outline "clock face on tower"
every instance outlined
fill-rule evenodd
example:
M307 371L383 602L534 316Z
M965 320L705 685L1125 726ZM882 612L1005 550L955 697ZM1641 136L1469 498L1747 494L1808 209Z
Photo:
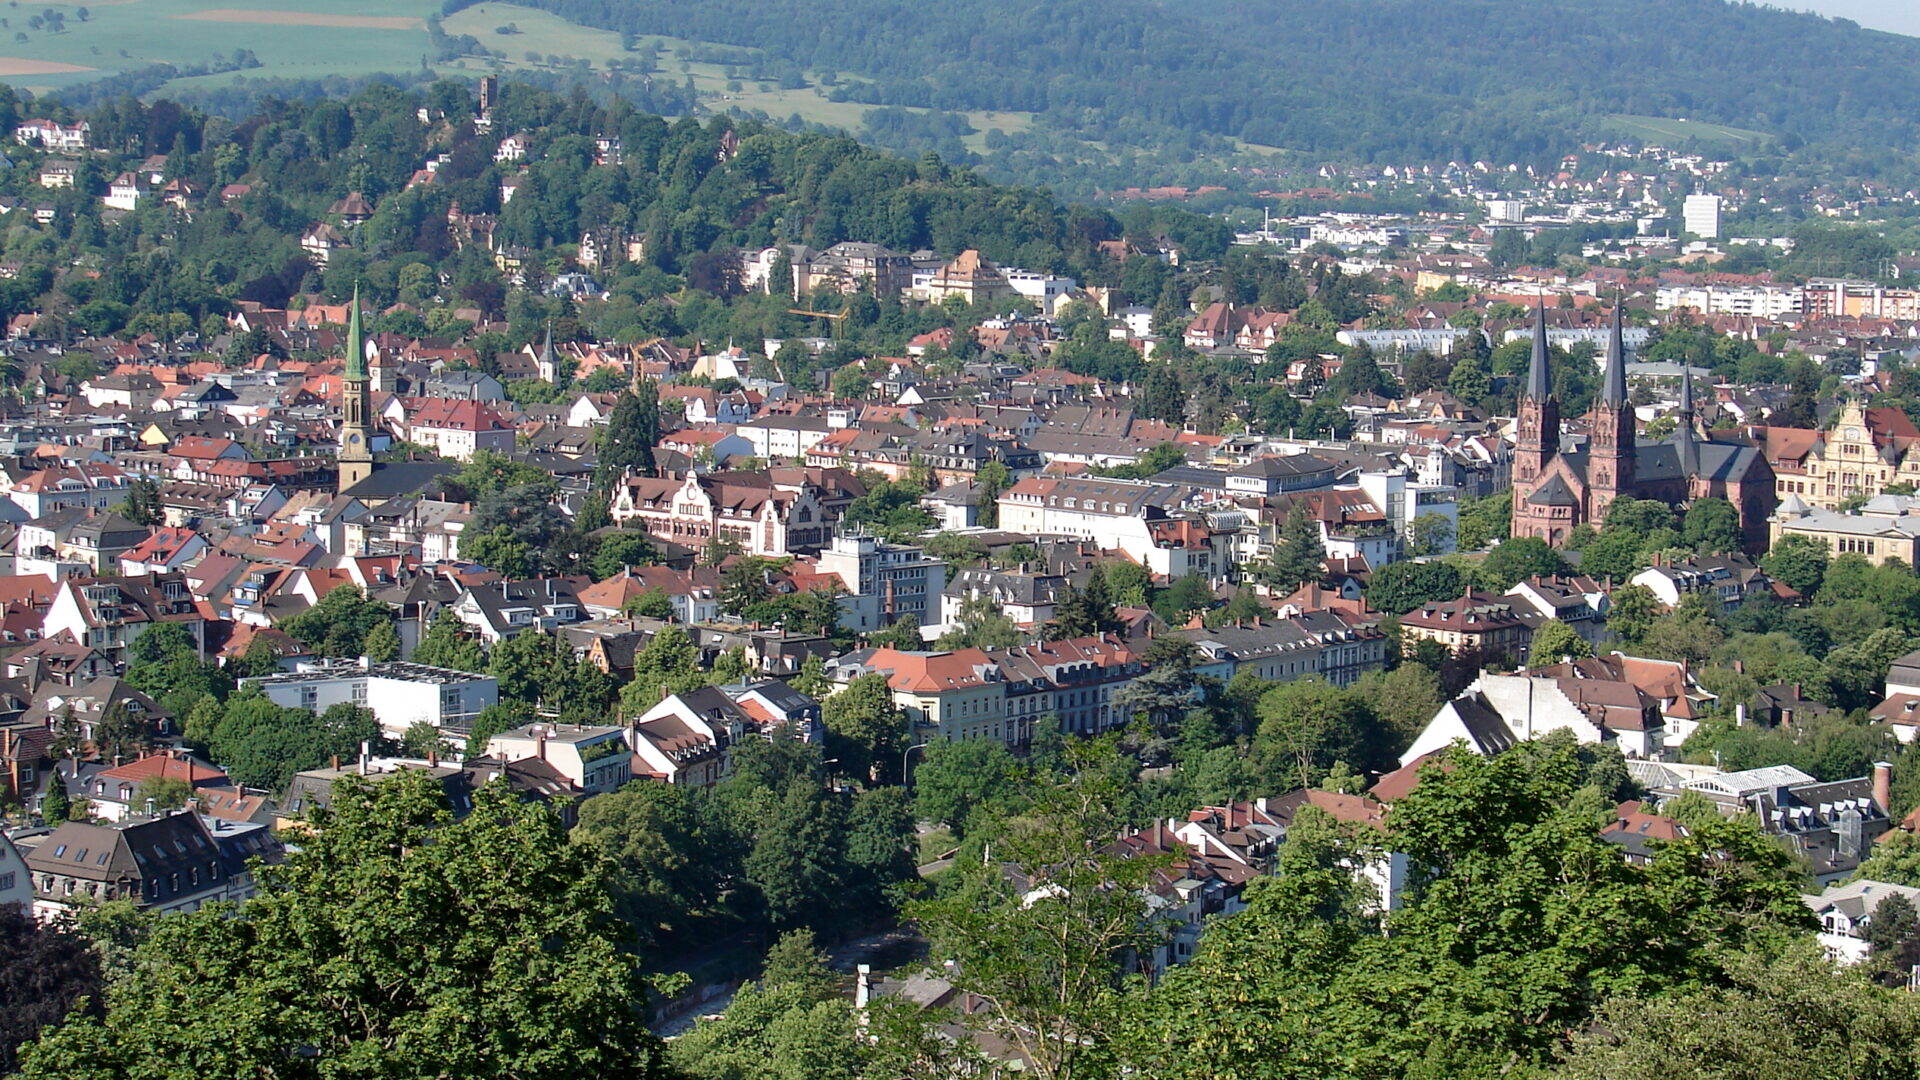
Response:
M357 434L349 434L347 438L347 443L351 446L357 446L360 442L360 436Z

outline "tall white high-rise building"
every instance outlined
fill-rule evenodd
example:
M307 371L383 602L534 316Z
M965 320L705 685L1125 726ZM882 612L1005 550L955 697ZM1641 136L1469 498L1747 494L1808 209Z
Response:
M1683 208L1684 230L1703 239L1718 239L1720 232L1720 218L1722 201L1719 196L1708 194L1692 194L1685 198Z

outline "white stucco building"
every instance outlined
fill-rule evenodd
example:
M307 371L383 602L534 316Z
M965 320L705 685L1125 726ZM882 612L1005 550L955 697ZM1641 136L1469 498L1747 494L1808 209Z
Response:
M498 703L498 684L494 677L406 662L372 663L363 658L356 660L327 659L300 663L294 671L246 680L245 685L256 687L277 704L320 712L336 704L360 705L373 711L385 736L398 739L417 723L462 734L471 730L474 719L486 708Z

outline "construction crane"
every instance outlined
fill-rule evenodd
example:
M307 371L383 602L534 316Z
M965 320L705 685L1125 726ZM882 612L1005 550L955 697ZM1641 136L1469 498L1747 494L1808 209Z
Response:
M793 308L795 309L787 309L787 313L829 320L831 322L836 340L840 339L843 335L844 320L848 317L846 312L830 313L807 309Z
M793 308L787 309L787 313L828 320L833 328L833 336L837 344L843 340L844 336L843 330L844 322L848 315L844 312L836 313L823 312L810 309ZM774 361L776 374L785 382L786 376L775 357Z

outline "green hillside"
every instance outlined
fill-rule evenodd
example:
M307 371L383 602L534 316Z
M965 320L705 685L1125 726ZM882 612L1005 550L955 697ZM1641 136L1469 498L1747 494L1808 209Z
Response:
M1841 150L1868 147L1898 155L1874 168L1906 168L1916 144L1920 86L1895 74L1920 65L1920 41L1813 16L1710 0L1461 0L1441 6L1416 0L1240 0L1196 6L1141 0L1039 8L1009 0L959 0L935 6L892 0L844 0L825 18L816 4L790 0L528 0L573 21L633 35L672 35L757 50L768 63L836 75L830 97L863 105L1031 113L1041 118L1030 136L995 147L1011 171L1022 172L1023 155L1069 159L1091 142L1165 166L1232 149L1225 139L1365 161L1542 160L1609 132L1667 141L1699 130L1710 141Z
M911 157L930 150L1004 181L1046 185L1076 198L1124 186L1160 184L1271 186L1251 169L1289 171L1331 160L1375 164L1483 160L1549 165L1585 141L1622 138L1757 158L1768 171L1920 183L1920 85L1899 75L1920 66L1920 40L1862 29L1852 23L1717 0L1455 0L1228 0L1203 7L1144 0L1039 9L1010 0L961 0L930 6L898 0L842 0L829 10L798 0L348 0L269 0L260 7L213 8L188 0L141 0L0 16L0 78L27 89L106 97L164 92L237 116L261 97L350 92L353 79L384 72L408 79L511 73L559 90L578 82L603 99L614 92L659 111L739 112L783 125L841 129Z

